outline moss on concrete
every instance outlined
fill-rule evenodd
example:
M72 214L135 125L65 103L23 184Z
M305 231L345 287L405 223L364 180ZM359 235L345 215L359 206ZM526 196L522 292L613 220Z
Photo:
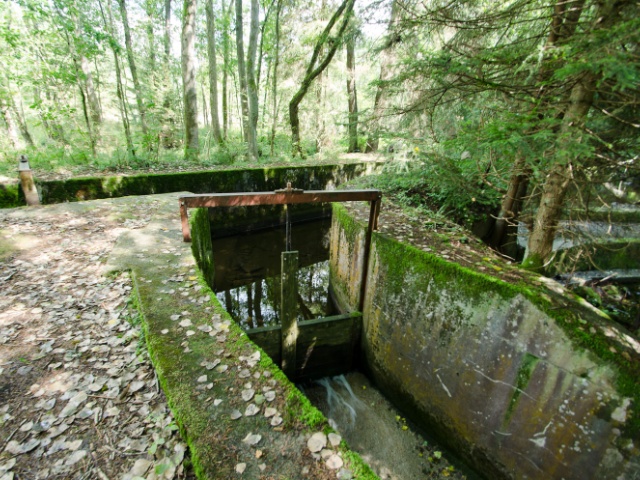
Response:
M119 239L108 265L109 270L131 269L137 306L140 313L149 354L154 364L159 380L183 437L189 446L193 466L198 479L236 478L235 466L242 461L247 463L246 479L260 477L255 450L242 442L247 433L260 433L264 438L257 447L265 451L261 461L270 469L265 474L279 475L285 478L300 478L301 468L306 465L311 473L324 467L308 454L303 436L328 427L326 419L287 379L267 355L256 347L231 319L208 286L203 274L197 271L188 245L181 242L180 225L175 196L167 196L151 224L144 229L132 230ZM276 391L276 405L284 420L281 426L274 429L262 414L231 421L230 413L234 408L244 412L247 405L239 395L246 382L251 382L257 392L268 386ZM230 322L224 342L197 329L201 325L211 324L212 318ZM239 369L247 368L246 359L257 350L261 352L260 363L249 370L259 377L238 378ZM358 455L345 455L346 467L353 471L366 472L368 468ZM181 315L180 320L190 318L194 334L188 337L171 315ZM225 371L207 370L202 363L217 359L229 368ZM192 233L196 239L199 235L198 228L202 214L195 211L196 219ZM374 479L374 475L362 475L355 478ZM207 376L206 384L196 380L203 375ZM214 406L213 399L222 399L222 404ZM148 253L148 245L154 245L153 253Z
M15 183L16 184L0 184L0 208L10 208L19 206L24 205L24 201L20 202L19 196L20 197L19 193L20 189L19 184Z
M333 165L290 167L260 168L157 174L146 174L127 176L95 177L82 177L63 180L41 181L35 178L36 184L41 193L43 204L48 204L138 195L160 194L181 191L201 193L248 191L269 191L285 187L288 181L299 188L320 190L338 185L361 175L373 167L371 163L354 163ZM16 207L25 204L17 184L0 184L0 208Z
M513 316L510 320L511 328L504 324L499 328L508 328L509 335L519 335L519 306L525 300L544 316L544 325L555 323L568 337L567 347L575 353L573 358L582 357L612 373L610 380L615 383L615 397L632 399L625 422L620 422L621 439L640 440L640 362L637 352L618 340L625 335L603 315L578 303L557 284L537 276L524 275L520 281L507 282L499 278L467 268L393 239L383 234L373 234L373 249L374 255L369 274L370 282L375 282L384 292L385 301L377 296L369 298L366 309L369 339L382 357L368 360L386 364L373 365L373 369L394 370L401 377L413 369L402 353L388 354L388 342L395 341L394 334L406 339L414 338L416 328L412 314L418 315L425 324L419 327L426 333L434 334L439 341L444 341L444 355L455 357L455 330L474 326L464 324L465 318L470 317L457 309L456 301L465 302L476 312L487 307L486 317L497 304L513 306L506 312ZM513 383L513 391L505 406L503 421L508 424L533 376L538 376L538 357L524 349L520 365L502 360L496 374L503 366L509 373L507 382ZM334 220L344 225L344 237L356 238L358 229L363 232L366 225L356 221L342 207L334 208ZM453 432L465 432L466 427L456 418L439 416L433 411L440 407L434 406L427 415L438 424L442 434L447 431L447 421ZM386 314L396 327L385 332L387 336L378 338L380 310L391 308ZM392 391L404 392L405 387L388 380ZM346 280L332 273L334 289ZM411 403L411 395L401 394L401 401ZM442 297L443 291L456 292L453 296ZM439 330L431 330L431 322L437 323ZM550 367L545 359L545 369L541 369L540 376ZM418 300L415 307L407 304ZM531 313L536 311L528 307Z
M205 279L208 285L214 285L215 269L214 265L209 217L207 208L197 208L191 210L190 217L190 227L192 236L191 249L197 264Z

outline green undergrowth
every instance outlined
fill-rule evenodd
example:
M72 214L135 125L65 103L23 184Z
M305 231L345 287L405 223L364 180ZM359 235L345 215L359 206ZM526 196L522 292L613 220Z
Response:
M602 361L615 367L617 372L617 389L620 396L632 398L631 417L624 426L625 434L636 439L640 430L640 362L635 353L615 343L605 335L605 328L619 328L607 320L605 315L599 316L578 303L572 295L562 295L547 288L541 283L535 284L525 278L516 282L509 282L444 259L435 254L423 251L411 245L401 243L390 237L379 233L374 233L373 240L375 250L380 258L387 260L384 267L389 273L388 278L404 278L409 272L412 276L432 278L435 284L455 284L455 289L460 295L478 299L480 303L489 291L507 300L521 295L555 321L579 350L588 350L594 354ZM343 223L349 236L354 236L358 228L363 232L366 227L350 216L342 206L334 206L334 214L339 221ZM390 283L385 286L392 291L400 291L404 285Z

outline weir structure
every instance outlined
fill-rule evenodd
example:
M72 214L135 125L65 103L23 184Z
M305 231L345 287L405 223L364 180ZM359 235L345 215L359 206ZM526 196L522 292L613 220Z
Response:
M362 311L366 288L366 275L372 235L377 228L382 194L379 190L309 191L293 188L289 182L286 188L271 192L222 193L182 195L179 200L183 238L185 242L191 242L188 208L241 207L267 205L283 205L287 210L287 238L285 251L281 252L281 294L280 325L254 328L246 332L250 339L263 349L291 380L300 381L345 373L353 368L362 328ZM297 293L295 274L298 268L298 251L290 251L290 231L288 217L288 206L294 204L347 202L365 201L370 204L369 222L366 231L363 255L365 264L360 282L361 301L358 310L346 314L301 321L297 321L295 312Z

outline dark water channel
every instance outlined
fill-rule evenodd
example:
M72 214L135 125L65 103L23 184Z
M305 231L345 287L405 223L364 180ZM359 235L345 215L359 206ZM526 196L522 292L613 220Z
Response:
M279 324L281 252L285 250L285 226L276 226L212 239L215 269L214 291L220 301L240 326L245 330L253 328ZM299 251L298 290L298 320L306 320L327 316L332 313L328 299L329 275L328 267L330 217L292 223L292 250Z
M343 437L352 449L360 454L381 479L405 480L450 478L459 480L479 478L458 462L452 463L453 455L447 452L435 441L413 426L362 373L352 372L338 377L328 377L298 386L312 403L323 412L331 424ZM216 229L215 222L212 226L215 272L215 282L213 286L218 298L235 320L244 330L279 324L281 254L285 246L285 226L263 227L256 230L246 228ZM314 220L295 222L292 226L292 250L299 251L298 292L298 320L306 320L335 314L329 299L329 248L330 218L325 216Z

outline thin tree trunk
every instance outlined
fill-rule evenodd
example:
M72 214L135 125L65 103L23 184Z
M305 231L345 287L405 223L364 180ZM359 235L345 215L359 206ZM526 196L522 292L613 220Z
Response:
M83 54L79 54L79 60L80 68L82 72L82 77L86 92L89 110L92 122L96 126L101 124L102 118L99 100L94 85L92 72L87 58Z
M207 100L205 92L205 88L204 83L200 84L201 89L201 93L203 105L203 113L205 128L207 128L210 126L209 119L209 115L207 105Z
M131 35L126 6L126 0L118 0L120 8L124 30L125 38L125 44L129 66L134 87L135 96L140 118L142 131L146 138L148 135L148 130L146 122L146 110L143 98L142 89L138 76L134 55Z
M258 0L251 0L249 42L247 56L247 89L249 105L249 123L250 127L249 148L250 154L256 162L259 156L257 141L257 125L259 116L258 93L258 87L256 81L256 74L255 69L256 65L257 45L257 40L259 29L259 7Z
M15 102L14 98L9 98L9 105L15 116L16 121L21 135L24 141L28 146L33 147L34 145L33 139L28 128L26 121L22 112L18 107Z
M344 0L333 15L317 42L313 53L300 87L289 102L289 109L290 123L292 134L292 140L293 156L298 155L303 156L300 140L300 131L299 108L300 103L305 96L314 79L318 77L330 63L334 56L340 42L339 41L343 36L350 19L354 4L354 0ZM332 43L323 60L316 66L321 51L327 42L332 28L344 12L343 20L335 39Z
M506 253L505 248L508 241L508 234L509 226L513 227L519 215L532 171L531 167L527 165L526 159L518 154L514 163L506 195L502 198L501 208L494 225L490 245L497 250ZM552 64L548 56L554 47L564 42L573 35L583 10L585 0L573 0L568 2L564 0L558 0L554 7L554 13L552 17L549 36L544 47L545 57L537 77L537 82L540 87L536 95L537 99L543 104L547 103L545 85L553 74Z
M357 98L356 83L355 60L355 35L350 35L346 42L347 58L347 81L348 103L348 131L349 143L348 152L351 153L359 151L358 146L358 113Z
M270 151L272 158L275 154L275 138L278 118L277 111L277 92L278 72L278 68L280 60L280 18L282 7L282 0L277 0L275 32L275 56L272 77L272 99L273 105L272 124L270 146L271 151Z
M255 141L254 129L252 127L252 121L251 112L249 104L249 94L247 82L247 70L245 64L244 52L243 31L242 0L235 0L236 16L236 36L237 56L240 96L242 114L243 137L248 149L247 154L250 160L257 161L258 157L257 150L257 145Z
M2 112L3 118L5 122L7 130L7 135L14 150L18 150L22 148L22 145L19 137L18 130L15 120L12 115L11 110L6 100L0 97L0 111Z
M195 40L196 0L184 0L184 16L181 40L181 50L183 86L183 103L185 134L185 158L190 159L197 158L199 147L198 131L197 108L196 69Z
M172 104L172 94L175 90L174 86L169 75L163 75L161 83L162 95L162 130L161 135L164 148L175 148L178 143L175 138L176 122L175 113L176 105ZM170 72L171 56L171 4L172 0L165 0L164 5L164 25L163 46L164 50L163 61L163 72Z
M130 155L135 159L135 149L133 143L130 126L127 102L122 80L121 63L117 50L113 42L109 42L113 54L116 78L116 91L119 104L119 108L127 145L127 149ZM115 29L111 7L111 3L107 1L107 7L108 19L104 12L102 1L98 0L105 28L113 38Z
M571 162L558 161L551 169L545 180L539 207L535 217L532 231L528 242L527 255L522 266L534 270L544 270L551 253L561 211L567 191L573 177L573 167ZM567 155L571 148L571 143L580 142L582 133L581 128L592 105L598 79L596 75L588 73L571 90L569 104L565 113L555 154Z
M155 87L156 81L156 45L154 31L153 27L155 22L153 9L151 2L147 2L146 4L147 12L147 21L146 28L147 40L149 52L149 70L152 82Z
M230 69L230 37L229 33L231 12L234 4L234 0L230 0L228 9L226 9L224 14L223 35L222 39L223 41L223 68L222 91L222 119L223 123L222 128L223 130L222 135L224 140L227 140L229 124L229 103L228 80L228 76Z
M207 26L207 40L209 63L210 106L211 118L211 122L214 139L218 145L223 145L223 140L220 126L218 110L217 64L215 42L215 18L213 10L213 0L207 0L205 5Z
M365 151L367 153L376 152L379 146L380 128L380 121L386 110L387 106L387 97L384 90L385 88L384 82L389 80L392 75L392 68L395 58L394 45L400 42L401 38L397 30L400 8L398 4L398 0L393 0L386 41L380 54L380 71L379 82L377 86L373 109L373 114L368 126L369 134Z

